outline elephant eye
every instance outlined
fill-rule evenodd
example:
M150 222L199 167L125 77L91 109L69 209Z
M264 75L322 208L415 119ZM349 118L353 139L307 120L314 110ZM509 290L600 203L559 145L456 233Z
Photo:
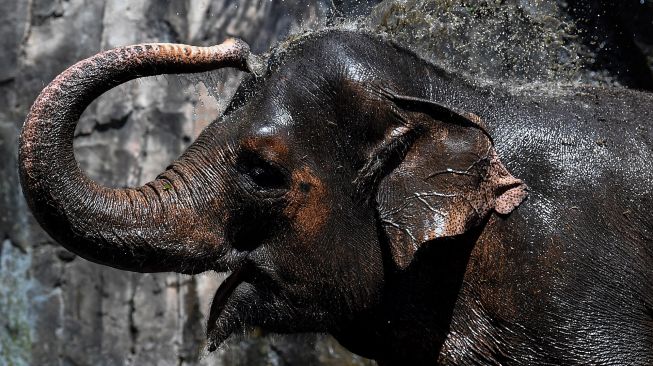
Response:
M285 181L283 174L279 170L272 166L255 166L249 171L249 175L256 184L262 187L267 188L280 188L284 185Z
M283 169L279 167L275 164L267 161L253 153L247 153L240 157L239 170L248 177L256 185L264 190L281 189L288 187L288 178Z

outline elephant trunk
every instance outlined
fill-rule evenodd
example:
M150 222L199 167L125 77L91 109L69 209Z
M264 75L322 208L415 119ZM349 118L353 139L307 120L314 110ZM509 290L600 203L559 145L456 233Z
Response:
M34 103L24 124L20 139L19 166L22 189L35 218L52 237L68 249L91 261L122 269L141 272L175 271L185 273L195 273L207 270L209 264L218 254L223 235L218 230L200 230L201 218L190 191L196 167L182 159L153 181L136 188L111 188L100 186L85 175L76 162L73 151L73 137L76 125L82 112L93 100L106 91L131 79L160 74L202 72L223 67L233 67L245 71L252 71L249 47L243 41L231 39L220 45L209 47L198 47L170 44L147 44L124 47L106 51L79 62L63 72L43 90Z

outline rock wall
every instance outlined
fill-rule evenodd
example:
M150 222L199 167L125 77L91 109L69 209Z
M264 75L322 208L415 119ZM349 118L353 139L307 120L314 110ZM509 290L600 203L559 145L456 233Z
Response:
M204 354L205 317L214 292L222 279L216 275L140 274L121 271L88 262L63 249L42 232L30 215L21 194L16 171L17 136L29 107L42 88L69 65L101 50L134 43L153 41L214 45L231 35L246 39L256 53L265 51L276 41L295 31L323 26L333 10L330 2L315 0L274 4L269 1L159 1L11 0L0 2L0 45L5 52L0 53L0 280L0 365L149 365L356 364L369 363L346 351L331 338L318 335L271 337L260 334L237 340L211 355ZM166 76L133 81L108 92L93 103L83 115L75 136L75 150L79 163L91 177L108 186L138 185L150 180L185 149L206 125L222 111L242 77L235 71L220 71L189 77Z
M34 222L21 195L16 168L17 136L28 109L40 90L66 67L101 50L132 43L154 41L213 44L232 34L247 40L255 52L264 52L276 41L302 29L315 29L330 24L351 23L353 17L366 17L356 25L388 33L434 62L481 79L517 83L575 81L622 85L651 90L652 21L652 1L627 0L621 8L602 1L472 1L430 0L354 1L182 0L178 1L0 0L0 137L0 365L244 365L263 364L286 365L360 365L372 363L347 352L331 338L323 335L273 336L258 334L235 340L210 356L203 352L205 318L211 298L221 279L216 275L136 274L88 263L55 244ZM241 78L236 71L219 71L199 75L156 77L130 82L100 97L82 116L75 138L75 152L81 165L91 177L108 186L138 185L151 179L186 148L204 127L221 113Z
M366 24L374 30L391 34L399 43L404 44L425 58L451 71L468 75L469 80L517 86L532 84L581 83L587 84L621 86L653 92L653 0L557 0L386 0L373 8Z

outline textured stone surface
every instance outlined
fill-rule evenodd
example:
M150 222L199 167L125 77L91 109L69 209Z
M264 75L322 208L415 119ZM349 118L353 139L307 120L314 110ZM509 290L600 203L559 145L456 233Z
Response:
M653 2L649 0L627 0L620 2L605 0L468 0L464 1L446 0L386 0L373 9L369 24L374 30L387 32L422 56L451 70L468 75L472 79L495 83L525 84L532 83L584 83L617 85L653 91L653 60L650 55L653 37Z
M262 335L235 341L211 356L204 353L205 316L212 297L222 278L210 273L194 277L172 274L139 274L120 271L87 262L55 244L38 227L31 217L22 199L16 172L17 136L29 106L43 87L68 66L101 50L138 42L160 41L213 45L232 35L245 39L259 52L267 50L271 44L302 27L309 28L324 25L330 7L323 2L310 1L300 6L290 3L274 6L268 1L92 1L74 0L62 1L34 0L30 2L0 1L0 46L7 51L0 54L0 175L0 315L0 365L176 365L317 364L366 363L324 336L266 337ZM240 75L232 70L191 76L166 76L134 81L108 92L91 105L84 114L76 131L75 146L79 163L91 177L109 186L137 185L152 179L172 161L226 105L239 82Z
M285 365L358 365L370 363L347 352L331 338L319 335L271 336L257 333L231 342L210 356L203 352L205 314L221 277L212 273L193 277L174 274L136 274L92 264L59 247L34 223L22 198L16 170L17 136L28 109L40 90L66 67L101 50L137 42L166 41L207 45L221 42L228 35L238 36L249 42L255 52L263 52L290 33L340 23L341 19L373 13L364 26L389 33L427 58L476 78L514 83L571 81L582 80L647 88L632 82L650 77L652 24L640 10L652 8L651 1L633 1L615 19L632 33L632 41L648 68L619 67L621 55L604 48L625 47L626 41L606 31L592 35L592 29L607 24L592 20L580 24L585 33L577 35L576 21L591 13L586 2L504 1L399 0L373 1L310 0L305 2L253 0L111 1L59 0L0 0L0 149L0 365L241 365L262 364ZM134 81L112 90L94 102L84 114L76 132L75 144L78 161L91 177L109 186L137 185L151 179L192 142L202 129L222 111L241 79L235 71L220 71L192 76L167 76ZM628 15L637 15L633 24L623 24Z

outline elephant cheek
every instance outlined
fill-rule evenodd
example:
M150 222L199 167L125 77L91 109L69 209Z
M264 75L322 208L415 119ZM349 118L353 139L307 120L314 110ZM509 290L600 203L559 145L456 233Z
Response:
M284 210L284 214L291 222L296 233L308 241L314 240L324 227L328 219L331 209L329 197L324 183L317 178L308 167L293 171L292 178L292 186L291 190L288 194L288 204Z

